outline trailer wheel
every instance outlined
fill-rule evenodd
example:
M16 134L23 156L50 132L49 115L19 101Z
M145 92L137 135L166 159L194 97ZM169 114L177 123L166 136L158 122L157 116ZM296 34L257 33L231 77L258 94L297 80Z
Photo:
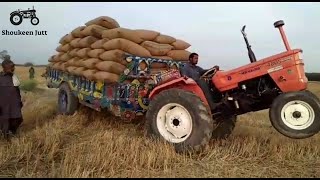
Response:
M14 25L20 25L22 23L23 19L22 15L19 13L16 12L10 15L10 22Z
M31 24L34 25L38 25L39 23L39 19L36 17L32 17L31 20Z
M237 116L235 115L231 115L233 116L223 117L219 117L219 120L217 120L217 128L213 130L212 137L212 139L227 139L232 133L235 127L236 122L237 120Z
M214 127L214 123L206 107L199 97L194 94L193 93L178 89L171 89L161 92L155 96L149 105L149 108L146 114L146 133L148 137L153 137L158 139L162 139L174 145L176 152L199 151L207 144L211 138Z
M68 84L66 83L61 84L61 85L59 89L58 96L58 110L59 114L66 115L72 115L75 113L79 106L79 102L77 97L73 94Z
M299 92L295 92L285 93L278 96L273 102L269 112L270 120L274 128L280 133L290 138L299 139L307 138L312 136L318 133L320 129L320 103L319 98L309 91L303 91Z

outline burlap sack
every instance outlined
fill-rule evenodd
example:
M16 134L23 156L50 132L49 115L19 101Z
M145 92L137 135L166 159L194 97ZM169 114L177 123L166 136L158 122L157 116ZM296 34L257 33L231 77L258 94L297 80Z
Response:
M97 69L103 71L112 73L117 74L118 74L118 75L123 73L123 72L126 68L127 67L119 63L112 61L104 61L97 63L95 66Z
M149 51L140 45L128 40L120 38L115 38L117 39L113 39L107 42L103 45L103 48L108 51L111 50L119 49L121 50L137 56L146 57L150 57L151 55Z
M80 38L77 38L73 39L70 43L70 45L74 48L80 48L79 43L79 41L82 39Z
M162 44L170 44L175 42L176 40L175 38L168 35L167 35L162 34L158 36L152 41Z
M145 42L141 43L141 46L148 50L151 54L153 56L165 56L169 51L173 49L173 46L172 46L168 44L160 44L155 42L149 41L143 41Z
M102 33L104 30L108 30L108 29L99 25L92 24L92 25L86 27L81 33L85 36L91 36L101 39L102 37Z
M172 44L173 48L174 46L174 50L184 50L190 47L191 45L188 43L182 40L178 39L173 43Z
M106 38L104 38L99 40L98 40L92 44L91 43L91 48L94 49L103 49L103 44L107 42L108 41L110 40Z
M60 60L61 56L65 53L63 52L59 52L58 54L54 55L53 60L54 62L58 62L62 60Z
M78 56L76 57L84 58L88 58L88 52L92 49L90 48L83 48L79 50L78 50L76 54Z
M167 68L169 68L167 64L166 63L162 63L154 62L150 64L149 68L152 69ZM139 64L139 66L140 70L145 71L147 71L148 66L146 62L145 61L141 61Z
M72 46L68 43L63 45L62 44L57 47L56 50L58 52L67 52L71 50L72 48Z
M63 45L69 42L66 41L66 39L68 35L69 34L65 34L61 39L60 37L59 43Z
M121 50L115 49L117 50L112 50L106 51L99 55L99 58L105 61L113 61L121 64L126 66L128 63L125 59L125 52Z
M77 38L81 38L85 37L81 32L87 27L85 26L80 26L71 31L72 36Z
M188 51L184 50L172 50L168 52L167 55L168 56L174 59L175 60L188 61L189 57L190 54L192 54Z
M55 58L56 55L53 55L49 57L48 62L56 62L54 58Z
M102 34L102 38L107 38L111 40L112 39L120 38L129 40L135 43L139 44L143 42L143 39L139 37L138 33L137 33L133 30L125 28L119 28L121 27L113 29L103 31Z
M74 63L76 64L73 64L77 67L83 67L83 62L87 59L79 59L81 58L77 59Z
M160 35L160 33L155 31L149 30L139 29L135 29L137 30L133 30L138 34L138 36L141 38L145 41L153 41L156 37Z
M65 53L60 56L60 61L66 62L67 61L73 57L68 54L70 53Z
M91 80L96 80L94 78L94 74L98 71L93 69L89 69L84 71L83 71L81 75L85 77L86 79Z
M70 66L66 68L66 71L73 74L75 69L78 68L74 66Z
M101 60L96 58L90 58L88 59L87 59L83 61L82 61L81 65L82 63L82 67L85 67L89 69L95 69L95 65L100 62L101 62Z
M77 68L73 70L73 73L78 76L81 76L83 71L88 70L84 67L77 67Z
M48 67L53 67L53 66L55 63L54 62L50 62L47 66Z
M77 51L81 50L79 49L81 48L76 48L72 49L69 53L69 55L73 57L77 57Z
M92 49L94 50L90 50L87 54L89 57L94 58L99 58L99 55L103 53L104 52L106 51L103 49Z
M111 73L102 71L99 71L94 74L94 79L101 81L103 81L107 83L113 83L118 82L120 76L116 74Z
M84 25L89 26L93 24L99 25L109 29L117 28L120 27L119 23L114 19L110 17L106 16L102 16L98 17L89 21Z
M165 60L174 60L170 57L166 56L150 56L153 58Z
M86 37L85 37L80 40L79 41L79 47L82 48L90 48L91 44L92 44L98 40L99 40L99 39L92 36L88 36Z
M77 57L74 57L70 59L67 61L67 66L77 66L77 62L81 59Z

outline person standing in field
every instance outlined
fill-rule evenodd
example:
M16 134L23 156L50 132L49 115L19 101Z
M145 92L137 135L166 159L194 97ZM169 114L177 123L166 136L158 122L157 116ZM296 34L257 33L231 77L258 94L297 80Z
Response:
M21 98L19 86L20 86L20 81L14 73L15 68L15 64L10 60L4 60L2 63L2 67L3 71L0 74L0 100L1 98L0 105L0 129L5 137L8 138L9 132L10 130L12 134L16 134L18 128L23 121L22 113L21 108L22 110L23 104Z
M34 67L32 65L29 70L29 79L34 79L35 71Z

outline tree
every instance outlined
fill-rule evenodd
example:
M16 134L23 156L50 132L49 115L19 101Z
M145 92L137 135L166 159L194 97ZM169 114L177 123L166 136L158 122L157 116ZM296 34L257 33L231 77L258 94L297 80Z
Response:
M26 67L33 66L35 65L31 62L26 62L24 65Z

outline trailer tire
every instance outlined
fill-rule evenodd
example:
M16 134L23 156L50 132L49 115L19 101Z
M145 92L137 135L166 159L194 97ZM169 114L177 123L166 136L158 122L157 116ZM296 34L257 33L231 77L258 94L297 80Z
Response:
M174 146L177 153L192 151L200 151L207 145L211 138L215 123L213 121L207 107L204 104L198 96L190 92L178 89L168 89L170 90L165 90L156 95L151 101L147 112L145 125L147 137L164 140ZM181 138L177 138L178 135Z
M231 115L233 116L225 117L219 117L219 120L217 120L217 128L213 130L212 137L212 139L225 139L229 138L229 137L232 133L235 127L236 122L237 120L237 116L235 115Z
M269 111L269 115L271 123L276 130L283 135L290 138L297 139L302 139L310 137L316 134L320 131L320 102L319 98L309 91L305 91L284 93L278 96L274 101ZM298 123L302 123L299 126Z
M59 88L58 97L58 113L62 115L72 115L75 113L79 106L79 101L77 97L73 94L68 84L63 82Z

